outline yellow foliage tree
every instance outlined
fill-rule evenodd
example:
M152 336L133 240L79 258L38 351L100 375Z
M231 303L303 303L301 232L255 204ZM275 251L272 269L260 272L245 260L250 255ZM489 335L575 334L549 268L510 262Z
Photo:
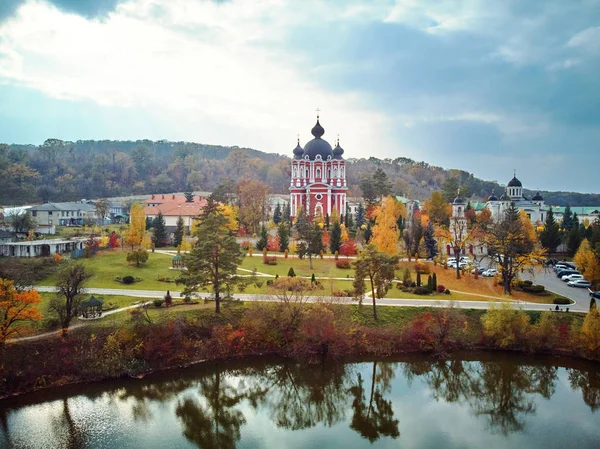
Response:
M587 239L584 239L580 245L577 252L574 257L574 261L577 266L584 277L595 285L597 285L600 281L600 265L593 250Z
M23 328L17 328L15 324L26 322L35 322L41 320L42 315L36 306L41 300L39 293L35 290L19 292L14 287L14 282L6 279L0 279L0 346L3 346L11 335L18 335Z
M527 214L524 210L520 210L519 217L521 221L523 232L528 240L534 243L537 243L537 233L534 226L531 221Z
M228 219L228 223L226 227L229 230L233 232L237 232L239 228L238 213L238 207L230 205L224 204L226 205L220 205L218 209Z
M343 224L340 225L341 229L341 235L340 239L342 242L346 242L349 238L349 233L347 227Z
M600 350L600 311L596 308L592 308L585 317L583 325L581 329L582 337L584 343L587 349L593 352L596 352Z
M371 241L379 251L389 255L393 255L397 254L398 250L399 230L397 222L400 217L406 217L406 211L404 205L389 195L382 200L381 205L376 208L373 214L376 220Z
M146 219L143 205L139 203L133 203L130 212L130 222L128 232L125 240L126 244L132 247L141 245L146 232Z
M422 217L423 216L427 215L435 225L440 226L447 224L448 221L452 214L452 207L445 199L441 192L436 191L431 194L430 199L426 200L423 205Z

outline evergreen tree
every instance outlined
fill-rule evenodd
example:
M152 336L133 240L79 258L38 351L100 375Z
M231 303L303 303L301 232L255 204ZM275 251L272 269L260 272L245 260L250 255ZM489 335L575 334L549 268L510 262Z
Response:
M273 221L275 224L279 224L282 220L282 212L281 207L279 203L277 203L277 205L274 211L273 217Z
M300 243L298 246L298 255L302 258L306 255L309 259L309 266L312 270L312 257L319 254L324 248L322 240L323 231L318 224L310 222L306 214L300 213L297 219L295 227Z
M552 209L550 209L547 214L544 224L544 229L540 233L540 242L543 248L547 250L548 255L551 256L555 253L562 240L560 231L558 223L556 223Z
M312 272L311 279L311 284L313 284L313 286L316 282L315 274L313 273Z
M435 272L434 271L432 278L432 291L437 291L437 276Z
M574 214L573 212L572 224L572 228L578 228L580 225L579 218L576 212Z
M186 202L193 202L193 196L194 198L193 191L193 190L190 184L188 183L186 187L186 191L184 193L184 197L185 195Z
M330 226L330 219L329 214L326 214L325 217L325 228L329 230Z
M159 212L155 219L153 221L153 230L152 241L156 247L161 247L166 246L168 237L167 238L167 233L165 220L162 212Z
M348 230L354 228L354 222L353 215L350 210L350 208L347 203L346 206L346 215L345 213L346 221L346 226Z
M420 271L417 271L416 280L417 287L420 287L421 285L421 275Z
M567 247L567 251L569 256L573 257L577 251L583 239L580 233L579 227L574 227L568 232L566 241Z
M184 228L184 223L183 219L180 215L177 220L176 226L176 230L174 232L174 244L177 248L182 243L185 231Z
M295 277L296 275L294 270L293 267L290 267L288 271L288 272L287 276L290 277Z
M370 221L367 221L365 230L364 231L364 243L367 244L368 244L372 236L372 226Z
M148 230L154 227L154 221L151 217L147 217L146 215L145 219L146 225L145 229Z
M210 286L215 296L215 312L220 314L220 305L221 293L230 291L231 286L244 281L237 274L237 268L245 255L227 227L229 220L219 209L217 203L211 198L199 217L194 234L197 240L190 253L182 256L187 270L182 270L177 283L186 285L182 296L189 296L201 289Z
M289 250L289 231L287 226L285 222L281 222L278 227L277 234L279 238L280 248L280 252L285 252L288 248Z
M291 207L289 203L287 203L284 207L283 209L282 220L285 223L291 224Z
M425 229L423 237L427 253L427 257L431 259L437 256L438 252L437 247L437 241L434 237L434 231L433 222L429 221L427 226Z
M361 227L365 223L366 219L366 212L363 203L359 203L357 211L356 222L357 227Z
M433 281L431 275L428 275L427 282L427 288L431 291L433 291Z
M334 221L331 230L329 248L330 246L330 251L333 255L337 251L339 252L342 243L341 238L342 230L339 221Z
M267 246L268 240L268 235L266 227L264 225L261 225L260 237L256 244L257 249L262 251Z
M387 174L379 167L378 167L373 175L373 182L375 190L376 195L381 198L386 197L384 196L390 195L391 191L391 183L389 182Z
M571 209L569 205L567 205L563 214L563 219L561 224L561 228L564 230L571 230L573 226L573 217Z

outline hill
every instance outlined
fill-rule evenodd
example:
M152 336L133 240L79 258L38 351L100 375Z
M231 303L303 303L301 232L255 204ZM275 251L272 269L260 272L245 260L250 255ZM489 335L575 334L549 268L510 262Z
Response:
M3 186L0 190L0 205L16 205L44 201L62 201L130 195L183 191L189 188L202 191L211 191L221 179L252 179L262 181L270 187L272 193L288 193L290 174L289 157L248 148L228 147L187 142L155 141L145 140L131 141L87 140L72 142L50 139L40 146L0 144L0 177ZM347 174L350 187L349 196L362 196L359 186L360 179L373 173L378 166L385 172L392 184L392 193L424 200L435 190L444 190L450 197L459 185L464 193L485 199L494 189L497 194L504 191L504 186L477 178L464 170L446 169L406 158L382 159L372 158L366 159L349 159ZM578 206L600 204L600 195L569 192L541 192L548 204ZM526 195L534 195L532 191L526 191Z

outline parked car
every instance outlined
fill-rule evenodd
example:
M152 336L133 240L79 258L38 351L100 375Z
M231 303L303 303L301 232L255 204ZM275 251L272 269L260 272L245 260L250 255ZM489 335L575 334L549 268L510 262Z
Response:
M567 282L574 280L580 279L584 279L583 275L579 274L572 274L570 275L566 275L561 277L562 281Z
M570 269L567 266L559 263L554 266L554 271L557 272L566 269Z
M577 267L573 262L565 261L559 261L558 264L563 265L568 268L573 269L577 269Z
M567 285L572 287L587 288L591 287L591 282L588 281L583 279L579 279L577 280L569 281L567 284Z
M498 270L494 268L492 268L484 271L482 274L483 277L494 277L498 272Z
M475 274L476 270L477 271L479 275L483 274L487 269L488 268L480 267L476 267L472 269L471 274Z
M588 287L590 297L592 297L598 300L600 300L600 291L594 291L589 288Z
M565 269L557 272L557 276L559 279L563 279L561 278L566 275L577 274L581 274L578 270L566 269Z

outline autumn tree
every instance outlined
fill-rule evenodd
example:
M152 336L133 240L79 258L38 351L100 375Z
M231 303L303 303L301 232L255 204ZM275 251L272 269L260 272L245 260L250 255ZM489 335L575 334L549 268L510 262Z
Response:
M269 190L268 186L258 181L250 180L237 183L237 192L239 211L239 218L240 222L247 230L251 230L255 232L258 228L260 223L265 220L267 195Z
M547 252L550 257L555 253L562 240L560 231L559 226L554 217L554 214L551 207L546 216L544 223L544 229L540 232L539 239L542 246Z
M127 236L126 234L125 243L133 249L136 246L140 246L143 240L146 230L146 219L143 205L137 202L132 204L130 211L130 221Z
M128 252L128 253L126 258L127 262L134 263L139 268L142 264L146 263L149 257L147 250L143 248L139 248Z
M422 210L436 226L448 226L450 217L452 214L452 207L445 199L441 192L437 191L433 191L429 199L424 202Z
M0 278L0 347L3 347L5 343L10 337L18 335L23 330L22 323L32 323L41 320L42 316L36 305L42 301L39 293L34 289L22 291L15 290L13 281Z
M493 259L499 267L505 294L512 294L512 282L517 279L520 273L526 270L532 271L535 266L543 263L544 253L536 249L535 233L527 216L521 215L512 202L510 207L506 210L503 217L491 227L486 235L485 240L489 250L494 254Z
M493 224L492 214L490 208L484 207L476 216L476 223L480 230L486 232L489 226Z
M377 247L378 251L391 255L397 254L398 250L399 230L397 224L398 218L406 215L404 205L390 196L386 196L383 200L380 206L374 211L375 221L375 225L373 229L373 236L371 242Z
M228 219L219 209L218 205L210 197L208 202L200 216L194 234L197 239L195 245L189 253L183 256L184 263L187 269L181 272L178 283L185 285L183 296L195 294L201 289L210 286L215 297L215 313L220 313L221 293L230 291L231 286L242 282L242 278L236 275L237 269L244 256L240 246L227 228Z
M355 299L361 304L365 293L365 280L369 281L371 289L374 320L377 320L376 298L383 298L391 286L395 276L395 267L399 259L396 255L390 256L377 250L377 246L369 244L365 248L354 263L355 270L355 274L353 283Z
M110 208L110 206L108 200L104 199L100 199L95 203L96 211L96 215L98 219L100 224L103 224L105 219L108 215Z
M176 228L174 232L174 243L175 247L179 247L182 243L185 234L185 230L183 218L179 216L176 223Z
M584 277L591 282L595 289L600 282L600 265L596 254L592 249L587 239L584 239L580 245L573 259L576 265Z
M75 262L67 264L58 271L56 284L57 294L50 302L49 308L58 316L61 325L63 337L68 334L68 329L73 318L77 316L79 305L81 303L87 282L93 275L87 270L83 264Z
M450 220L450 229L442 228L437 229L435 233L435 237L444 244L448 244L452 249L457 262L456 265L456 278L460 280L461 274L461 270L459 263L468 246L481 244L486 234L478 228L469 229L466 219L459 217L452 217Z

